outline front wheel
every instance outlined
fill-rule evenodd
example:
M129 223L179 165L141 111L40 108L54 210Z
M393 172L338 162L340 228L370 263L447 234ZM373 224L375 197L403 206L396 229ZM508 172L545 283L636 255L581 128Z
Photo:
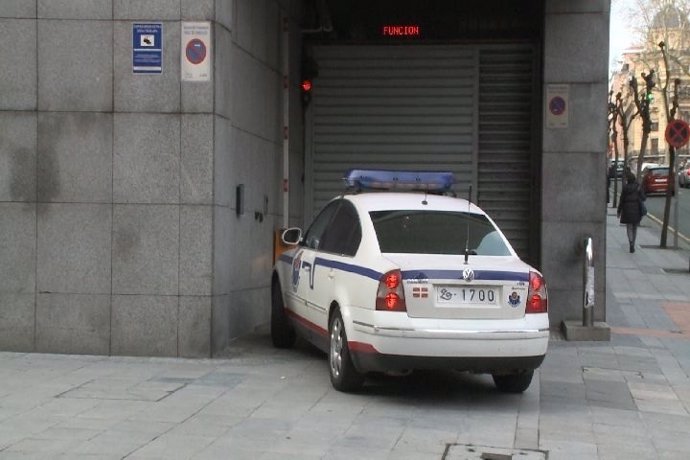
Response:
M530 386L534 371L532 370L508 374L493 374L492 377L497 388L501 391L507 393L522 393Z
M336 390L344 392L350 392L355 391L361 388L364 382L364 375L356 370L351 358L348 346L346 333L342 317L340 311L336 310L332 316L329 325L329 363L330 379L333 386Z

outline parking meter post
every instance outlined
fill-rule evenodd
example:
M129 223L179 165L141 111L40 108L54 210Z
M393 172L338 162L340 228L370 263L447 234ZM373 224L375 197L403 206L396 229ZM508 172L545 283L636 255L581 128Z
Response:
M584 254L583 277L583 321L582 325L585 327L592 327L593 323L594 289L594 273L593 250L592 237L586 237L584 244Z
M564 320L562 323L562 329L566 340L587 341L610 341L610 328L605 321L594 321L595 289L595 277L593 251L593 244L591 236L584 239L584 245L579 248L584 249L583 266L583 309L582 320Z

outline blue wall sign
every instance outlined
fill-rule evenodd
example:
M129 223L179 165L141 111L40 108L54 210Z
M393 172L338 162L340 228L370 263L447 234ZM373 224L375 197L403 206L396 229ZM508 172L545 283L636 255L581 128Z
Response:
M162 74L162 23L134 23L132 31L132 65L133 73L138 74Z

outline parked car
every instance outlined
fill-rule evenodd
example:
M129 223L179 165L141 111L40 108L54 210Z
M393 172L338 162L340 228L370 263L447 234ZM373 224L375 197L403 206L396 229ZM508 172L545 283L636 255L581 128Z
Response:
M339 391L354 391L362 386L368 372L407 372L418 369L441 368L491 374L498 389L507 392L523 392L530 384L534 370L543 362L549 339L546 283L541 273L520 259L493 220L480 208L467 200L443 195L449 191L454 181L451 173L352 170L345 177L348 190L328 203L304 233L298 228L287 229L282 235L283 243L294 246L279 256L272 275L271 335L274 346L281 348L292 347L298 334L328 354L331 384Z
M648 167L643 170L641 184L646 195L658 193L661 194L666 194L669 186L673 187L673 182L669 183L668 177L669 175L669 167L665 166L657 166L653 167Z
M685 164L680 167L677 174L679 187L687 188L690 187L690 162L686 162Z

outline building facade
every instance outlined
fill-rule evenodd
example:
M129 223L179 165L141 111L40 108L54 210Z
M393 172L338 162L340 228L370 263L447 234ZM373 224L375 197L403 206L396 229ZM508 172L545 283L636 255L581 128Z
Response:
M548 280L551 323L581 317L583 242L590 235L595 246L597 320L605 320L605 160L609 0L483 1L458 7L448 1L420 10L411 2L367 2L275 0L6 0L0 3L0 39L13 45L0 48L0 280L0 349L13 351L197 357L212 356L269 321L270 278L278 229L303 224L333 191L343 168L355 165L454 170L461 181L459 187L493 215L524 257L540 268ZM147 74L136 67L149 39L160 40L159 63L144 60ZM210 75L191 77L185 72L198 61L210 64ZM313 78L314 92L305 97L299 88L306 71ZM196 25L208 33L198 43L190 41L189 28Z

